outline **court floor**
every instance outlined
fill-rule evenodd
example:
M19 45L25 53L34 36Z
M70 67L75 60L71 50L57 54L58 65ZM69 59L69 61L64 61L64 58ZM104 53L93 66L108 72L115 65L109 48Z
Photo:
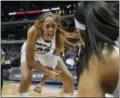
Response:
M62 88L59 87L54 85L53 86L49 85L45 85L42 90L42 93L39 94L34 91L33 89L35 86L35 84L31 84L30 90L29 93L29 97L53 97L51 98L58 97L63 97L63 92ZM15 82L8 81L4 81L2 92L2 97L17 97L19 83ZM105 96L108 97L114 97L110 94L107 94L106 92ZM75 90L75 96L77 94L77 90Z
M30 88L29 95L31 97L63 97L63 95L62 88L57 87L53 86L44 85L46 86L44 86L41 94L39 94L35 92L34 92L33 88L36 86L32 84ZM17 95L19 83L13 82L4 81L2 92L2 97L17 97Z

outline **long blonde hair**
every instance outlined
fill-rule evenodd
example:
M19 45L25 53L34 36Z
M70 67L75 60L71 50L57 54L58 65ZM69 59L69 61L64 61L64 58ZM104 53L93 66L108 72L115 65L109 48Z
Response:
M63 53L65 46L66 43L74 46L74 44L73 44L67 40L67 37L72 35L73 34L64 30L60 27L57 27L56 34L56 47L54 51L55 56L56 55L60 55L62 51ZM38 18L35 22L34 24L37 28L39 24L40 31L42 34L42 23L43 23L45 18L50 16L54 18L56 22L56 23L60 25L61 21L61 19L60 15L57 15L50 12L45 12L47 13L44 13L38 17ZM42 36L40 34L37 36Z

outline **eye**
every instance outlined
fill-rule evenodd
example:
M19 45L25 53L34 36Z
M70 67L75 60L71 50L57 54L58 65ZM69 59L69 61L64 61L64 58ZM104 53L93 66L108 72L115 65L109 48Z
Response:
M51 26L54 30L56 26L57 25L53 24Z
M46 28L49 28L51 26L48 24L47 23Z

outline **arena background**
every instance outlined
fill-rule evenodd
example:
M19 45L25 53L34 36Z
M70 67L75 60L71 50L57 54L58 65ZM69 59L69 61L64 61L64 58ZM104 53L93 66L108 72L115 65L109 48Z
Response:
M14 85L19 84L20 78L20 72L19 68L20 64L20 52L21 46L26 39L27 32L28 28L32 25L37 17L42 13L50 11L57 14L60 14L62 18L62 27L67 31L74 31L74 25L73 14L75 10L74 9L78 2L76 1L32 1L1 1L1 47L5 53L6 56L4 66L3 64L4 70L3 72L4 76L4 82L2 94L4 96L15 96L17 91L17 88L18 87L12 85L16 84ZM61 55L61 56L64 61L66 65L73 75L74 79L75 88L77 89L77 85L76 76L75 70L77 61L78 47L72 48L74 47L70 46L66 45L66 47L64 55ZM34 85L40 82L41 78L43 75L39 72L35 70L33 74L32 85ZM52 87L61 88L61 83L58 81L48 80L46 83L46 85L48 85ZM110 3L111 4L113 4L112 0ZM31 95L34 96L34 95L35 94ZM15 87L16 87L16 88L12 88Z

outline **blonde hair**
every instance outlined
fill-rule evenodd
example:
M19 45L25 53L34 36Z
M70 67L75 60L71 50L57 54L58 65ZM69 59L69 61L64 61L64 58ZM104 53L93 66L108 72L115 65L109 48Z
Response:
M37 25L41 23L43 23L43 22L45 19L46 18L50 16L51 18L52 16L54 20L55 18L56 23L60 23L61 22L61 18L60 15L55 14L50 12L46 12L46 13L41 14L37 19L34 24Z
M65 31L61 28L57 27L56 34L56 47L54 51L55 56L56 55L60 55L62 51L63 52L64 52L64 48L66 43L72 45L74 45L66 39L67 35L71 34L70 33ZM61 19L60 15L57 15L50 12L45 12L47 13L44 13L38 17L39 18L35 21L35 25L36 27L39 23L40 27L39 25L40 31L42 34L42 24L46 17L50 17L49 16L54 18L57 24L60 24L61 20ZM40 36L41 36L41 34L37 35Z

